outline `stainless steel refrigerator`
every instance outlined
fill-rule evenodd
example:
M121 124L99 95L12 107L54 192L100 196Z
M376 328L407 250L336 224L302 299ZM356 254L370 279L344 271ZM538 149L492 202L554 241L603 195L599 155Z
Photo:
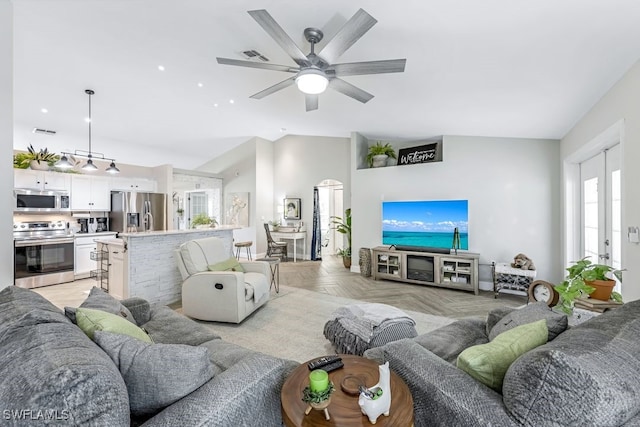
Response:
M134 232L159 231L167 229L167 199L166 194L160 193L128 192L118 191L111 191L111 211L109 215L111 231L122 232Z

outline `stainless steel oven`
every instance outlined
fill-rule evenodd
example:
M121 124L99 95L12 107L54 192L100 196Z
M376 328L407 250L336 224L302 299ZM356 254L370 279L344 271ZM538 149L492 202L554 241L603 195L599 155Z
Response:
M70 197L68 192L60 191L42 191L26 189L14 189L14 211L19 212L51 212L70 211Z
M14 284L19 287L32 288L74 281L74 238L68 234L68 229L63 222L51 223L45 221L39 222L14 224L14 241Z

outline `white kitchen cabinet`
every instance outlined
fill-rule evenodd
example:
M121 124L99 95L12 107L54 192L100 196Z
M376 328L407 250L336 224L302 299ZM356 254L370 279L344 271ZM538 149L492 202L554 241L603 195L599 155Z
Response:
M75 258L74 273L76 279L89 277L90 271L98 269L98 265L97 261L91 259L91 253L96 251L98 248L98 244L94 241L97 239L115 239L116 233L114 232L103 232L99 233L91 233L90 235L76 234L74 243L75 251Z
M91 252L96 251L97 245L95 241L96 236L80 237L75 236L75 260L74 273L76 279L81 278L89 277L90 271L97 269L97 262L91 259Z
M71 190L70 194L71 202L71 210L92 211L110 211L110 200L109 179L105 177L80 175L75 175L71 177Z
M43 190L62 191L69 191L70 187L70 175L65 173L55 172L39 171L28 169L14 169L14 188Z
M108 273L109 283L109 293L116 298L120 299L124 299L125 295L124 294L124 246L120 244L108 244L109 260L109 269Z
M157 187L156 181L149 179L140 178L122 177L114 177L110 179L110 187L112 191L128 191L151 192L155 192Z

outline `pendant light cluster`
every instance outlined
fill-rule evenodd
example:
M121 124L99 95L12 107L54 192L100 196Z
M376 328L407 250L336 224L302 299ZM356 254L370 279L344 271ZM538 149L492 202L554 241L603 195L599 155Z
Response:
M92 172L99 169L93 162L94 157L95 158L103 160L111 160L110 166L105 171L111 174L116 174L120 172L115 163L115 159L106 158L102 153L92 152L91 139L92 114L91 113L91 96L95 94L94 90L88 89L84 91L89 97L89 118L88 116L89 130L88 138L89 144L89 151L81 150L75 150L74 154L67 152L62 152L62 156L58 162L54 166L63 169L69 169L74 167L73 163L69 161L69 157L80 157L88 159L82 167L82 169L88 172Z

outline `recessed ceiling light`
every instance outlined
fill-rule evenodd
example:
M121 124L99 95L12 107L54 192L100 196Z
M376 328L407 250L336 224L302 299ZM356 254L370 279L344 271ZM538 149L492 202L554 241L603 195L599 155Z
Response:
M235 101L232 99L230 99L229 102L230 104L234 104Z
M202 87L205 85L201 82L199 82L197 83L198 87Z
M218 103L214 103L214 105L213 103L214 107L218 107Z
M48 109L44 108L42 108L41 111L43 113L48 113Z
M91 121L91 119L87 117L85 117L84 120L86 123L90 123Z
M158 68L159 71L165 71L165 67L163 65L159 65Z

